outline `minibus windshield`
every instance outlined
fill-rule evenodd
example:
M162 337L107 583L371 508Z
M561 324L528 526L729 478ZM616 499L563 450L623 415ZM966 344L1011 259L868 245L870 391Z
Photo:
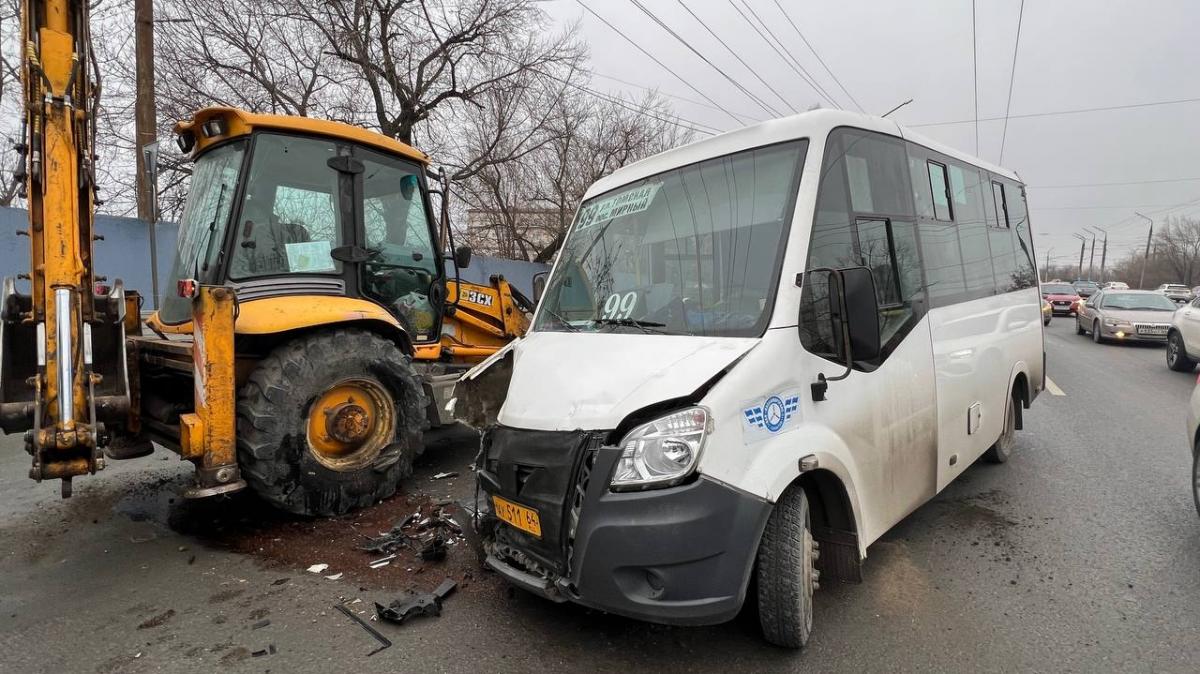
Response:
M770 313L808 141L801 140L745 151L666 171L583 202L539 306L535 331L630 332L716 336L758 336L764 332Z

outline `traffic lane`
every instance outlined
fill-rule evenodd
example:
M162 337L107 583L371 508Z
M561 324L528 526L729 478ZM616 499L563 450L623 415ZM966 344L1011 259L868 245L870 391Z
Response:
M1155 489L1146 488L1147 474L1165 485L1181 465L1168 458L1126 467L1128 449L1107 444L1115 426L1131 424L1163 457L1178 456L1179 430L1148 414L1172 404L1172 374L1161 363L1161 349L1111 348L1099 369L1087 354L1094 344L1072 334L1070 322L1056 319L1046 334L1050 373L1068 393L1064 398L1042 395L1028 413L1015 456L1006 466L977 465L870 548L862 585L826 584L817 595L815 637L803 654L772 648L761 641L752 606L730 624L694 629L652 625L546 601L509 588L490 575L448 600L444 616L402 628L380 627L398 645L366 660L370 638L329 608L343 596L369 601L390 596L366 585L325 579L247 556L208 549L197 539L129 517L125 492L132 488L169 489L154 473L107 474L82 483L77 499L7 519L3 538L34 550L0 560L0 608L16 607L13 619L4 614L3 633L17 645L0 658L46 671L104 666L127 671L194 669L241 662L296 671L424 669L430 671L522 671L550 666L607 671L638 669L694 671L736 667L767 671L958 670L1141 668L1175 669L1196 659L1196 621L1187 610L1200 596L1190 570L1199 545L1185 480ZM1123 382L1135 402L1113 411L1081 395ZM472 439L422 458L422 471L434 470L430 462L456 466L476 448ZM23 476L7 459L1 483L14 489ZM248 657L268 639L280 652L264 661ZM254 632L250 616L268 609L273 626ZM137 628L172 608L178 612L163 625ZM53 485L20 484L53 499ZM33 528L16 534L13 519ZM147 527L160 538L142 543Z

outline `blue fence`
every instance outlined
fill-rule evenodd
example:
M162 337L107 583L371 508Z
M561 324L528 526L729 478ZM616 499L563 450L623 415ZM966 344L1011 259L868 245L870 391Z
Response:
M147 223L136 218L96 215L94 231L105 239L94 243L96 274L112 280L122 279L126 288L138 290L146 299L145 307L150 308L151 278L149 231ZM29 272L30 239L17 236L16 231L28 228L28 215L24 209L0 207L0 278ZM466 281L487 284L492 275L500 274L528 296L532 298L532 279L535 273L549 269L548 265L476 255L468 268L462 269L461 276ZM177 226L173 223L159 223L156 228L160 293L173 292L169 277L176 247ZM17 286L28 293L28 282Z

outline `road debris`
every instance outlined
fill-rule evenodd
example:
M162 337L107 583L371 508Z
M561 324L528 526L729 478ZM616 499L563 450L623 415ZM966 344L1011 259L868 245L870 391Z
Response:
M308 572L316 574L319 574L326 570L330 565L323 563L317 563L319 564L314 564L307 568Z
M376 641L380 643L379 647L369 652L366 656L369 657L383 650L392 646L392 642L381 634L365 621L345 606L337 603L334 607L358 624L373 637Z
M459 472L442 472L436 474L432 476L431 480L438 480L457 477L459 476Z
M339 580L343 575L342 571L338 573L326 576L325 577L326 579L331 580Z
M251 657L262 657L268 655L273 655L277 653L277 649L273 644L269 644L267 649L258 650L251 653Z
M409 590L400 598L392 601L389 605L375 604L377 615L381 619L398 624L402 624L411 617L418 616L440 617L443 601L457 586L457 582L450 578L446 578L432 593L420 593Z
M268 619L263 619L253 624L251 627L252 630L257 630L269 626L272 622Z

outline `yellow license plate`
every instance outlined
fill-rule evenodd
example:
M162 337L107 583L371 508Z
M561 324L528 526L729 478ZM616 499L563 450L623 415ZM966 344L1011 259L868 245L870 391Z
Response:
M511 502L498 496L493 496L493 501L497 517L507 523L536 537L541 538L541 530L540 521L537 511Z

